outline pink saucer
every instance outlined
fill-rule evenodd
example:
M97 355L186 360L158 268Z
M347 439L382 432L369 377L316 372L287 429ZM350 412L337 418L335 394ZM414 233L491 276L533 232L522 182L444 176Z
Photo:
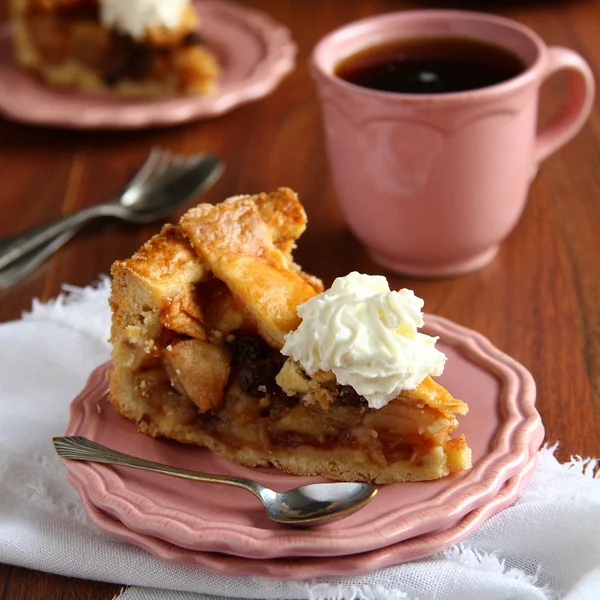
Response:
M101 530L115 537L132 543L148 551L157 557L169 563L200 567L217 574L233 576L260 576L285 580L297 580L317 577L358 575L431 555L463 540L487 519L511 505L529 480L537 463L537 451L540 443L533 438L530 459L521 471L509 480L489 503L473 511L453 526L426 534L373 551L345 556L323 557L301 557L258 560L219 553L194 551L181 548L159 539L132 531L95 506L77 481L72 482L81 495L83 505L92 522ZM544 432L540 429L538 433L541 439Z
M311 530L289 529L268 521L260 504L247 492L220 486L200 484L124 468L114 468L94 463L66 461L72 483L96 506L134 532L159 539L179 547L202 552L216 552L257 559L342 556L382 549L406 540L455 526L466 515L490 503L509 480L523 471L542 441L543 428L535 406L535 386L530 374L518 363L498 350L479 334L439 317L427 316L427 333L440 336L439 346L448 356L446 371L439 381L470 405L470 413L460 420L460 432L464 433L473 451L474 467L469 471L431 482L393 484L381 487L376 499L364 509L342 521ZM280 491L319 479L290 476L273 469L248 469L221 459L207 450L155 439L139 434L133 424L116 414L106 397L106 374L110 367L107 363L93 373L84 391L72 403L71 416L66 435L80 435L125 452L160 462L208 472L222 473L255 479Z
M280 82L294 68L296 49L288 29L272 20L268 15L225 0L195 0L202 19L202 31L208 45L217 56L222 70L220 89L215 95L203 97L188 97L160 100L129 100L109 96L63 91L50 87L30 73L20 68L13 60L10 25L0 26L0 112L9 118L33 124L88 129L129 129L178 124L197 119L213 117L227 112L241 104L263 97L273 91Z

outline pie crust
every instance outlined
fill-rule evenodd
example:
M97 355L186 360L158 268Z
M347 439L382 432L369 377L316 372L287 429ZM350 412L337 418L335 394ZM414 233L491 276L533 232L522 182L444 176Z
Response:
M168 225L130 258L112 265L112 316L113 368L110 379L110 399L120 414L136 422L141 432L203 446L236 463L252 467L272 465L292 474L319 475L338 480L361 480L383 483L434 479L471 467L471 452L463 436L450 437L458 425L456 415L465 414L469 407L428 376L415 390L406 390L381 409L372 409L351 387L338 385L332 373L306 374L300 365L280 354L286 334L300 325L296 307L324 289L320 280L306 273L293 261L292 252L306 225L306 215L294 192L283 187L274 193L233 197L217 205L202 204L185 213L177 226Z

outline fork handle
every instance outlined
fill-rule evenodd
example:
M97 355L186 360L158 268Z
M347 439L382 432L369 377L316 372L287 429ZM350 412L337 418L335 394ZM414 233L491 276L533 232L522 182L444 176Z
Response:
M22 280L52 255L56 251L70 240L80 230L77 228L67 230L50 241L37 247L22 257L13 261L10 265L3 269L0 269L0 290L7 289Z
M60 217L11 237L0 240L0 269L4 269L36 248L49 242L64 232L70 229L77 230L94 218L105 216L120 216L119 206L112 203L93 205L72 214Z
M95 462L128 467L177 477L189 480L207 483L222 484L242 488L254 494L262 501L261 491L265 490L264 486L256 482L242 478L224 475L215 475L171 466L128 455L96 443L84 437L76 436L66 437L53 437L53 443L58 454L61 458L75 460Z

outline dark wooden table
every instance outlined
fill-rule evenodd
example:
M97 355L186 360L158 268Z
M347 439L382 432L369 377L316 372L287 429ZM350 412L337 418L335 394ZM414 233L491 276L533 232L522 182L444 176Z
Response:
M299 48L297 68L271 96L215 119L164 129L123 132L67 131L23 125L0 119L0 236L10 235L47 219L106 199L122 186L154 145L184 153L211 151L225 159L227 172L204 199L213 203L233 194L271 190L283 184L297 190L309 216L309 227L295 255L302 266L329 282L353 269L368 273L381 273L342 223L327 166L316 94L306 66L310 51L320 37L342 23L377 13L424 6L428 4L388 0L247 0L247 4L264 10L290 28ZM600 456L600 106L597 102L587 126L572 142L544 162L533 184L525 213L492 265L477 274L440 280L415 280L387 274L393 288L410 287L425 300L425 309L475 329L531 370L539 386L538 403L549 441L560 441L559 457L575 454ZM17 319L35 297L47 300L60 292L63 283L85 286L107 271L114 259L127 257L161 225L138 227L106 222L88 228L25 281L0 295L0 321ZM600 0L529 1L519 3L483 2L435 4L496 12L516 19L537 31L550 44L569 46L587 57L597 77L600 70ZM0 564L0 600L15 600L24 598L108 600L118 593L121 586L65 578ZM563 82L559 76L545 85L540 120L548 119L559 104Z

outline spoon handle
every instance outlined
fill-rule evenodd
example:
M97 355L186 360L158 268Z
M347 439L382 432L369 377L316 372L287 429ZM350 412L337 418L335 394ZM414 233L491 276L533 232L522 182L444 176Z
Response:
M263 501L260 492L265 489L261 484L250 480L231 476L210 474L171 466L128 455L93 442L84 437L73 436L69 437L53 437L53 443L57 452L60 457L66 459L88 461L134 468L200 482L229 485L247 490Z

